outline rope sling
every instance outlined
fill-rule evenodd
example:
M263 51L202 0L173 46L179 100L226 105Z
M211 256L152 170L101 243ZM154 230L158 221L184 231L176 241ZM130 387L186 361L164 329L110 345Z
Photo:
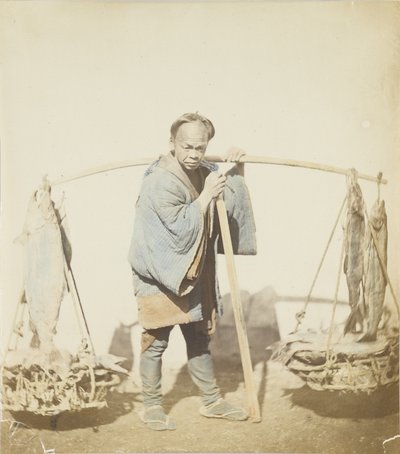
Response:
M302 334L299 330L304 319L317 281L348 198L348 192L341 205L328 239L305 301L303 309L295 314L296 326L288 341L280 351L274 353L275 359L281 359L291 371L300 376L313 390L331 390L356 392L361 391L371 392L381 385L387 385L398 381L398 340L396 336L379 345L354 344L359 352L353 352L348 348L342 349L344 333L333 342L335 330L335 319L341 278L343 267L346 237L343 235L331 316L324 347L322 334ZM362 208L382 272L388 284L396 309L398 317L400 317L399 303L394 291L378 242L375 232L370 220L365 202L362 199ZM349 170L347 177L347 184L349 188L350 178L357 179L356 170ZM380 187L382 183L382 173L377 176L378 201L380 201Z
M80 335L80 345L78 354L72 357L70 368L66 374L59 375L52 368L48 369L44 366L34 363L30 365L20 364L16 367L12 361L8 365L7 360L11 352L18 352L19 341L23 336L23 329L28 305L24 290L18 300L11 330L2 363L3 387L3 408L14 411L28 411L42 415L54 416L63 411L79 411L85 408L102 408L106 406L106 397L108 390L119 384L121 380L117 374L98 363L89 329L71 265L68 261L64 243L62 249L63 254L64 272L67 290L71 296L76 321ZM61 223L66 219L65 214L62 220L56 219L61 232ZM31 350L25 351L25 355L29 355Z

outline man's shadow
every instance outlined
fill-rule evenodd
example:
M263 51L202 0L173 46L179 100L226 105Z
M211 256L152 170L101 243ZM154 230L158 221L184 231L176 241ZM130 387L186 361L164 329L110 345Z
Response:
M272 287L267 287L252 295L247 292L241 291L241 298L253 369L257 369L258 385L258 397L261 413L263 408L267 383L268 360L272 354L265 348L280 339L275 306L277 295ZM221 377L221 387L224 392L233 392L237 390L240 381L244 381L238 339L230 295L223 296L224 313L211 343L211 349L215 363L217 379Z

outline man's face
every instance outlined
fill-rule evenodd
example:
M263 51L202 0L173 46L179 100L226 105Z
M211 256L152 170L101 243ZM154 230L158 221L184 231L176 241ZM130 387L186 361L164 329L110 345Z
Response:
M175 157L184 170L189 171L194 171L199 167L200 163L204 156L208 143L208 132L205 126L200 121L185 123L179 127L175 139L171 139L174 146Z

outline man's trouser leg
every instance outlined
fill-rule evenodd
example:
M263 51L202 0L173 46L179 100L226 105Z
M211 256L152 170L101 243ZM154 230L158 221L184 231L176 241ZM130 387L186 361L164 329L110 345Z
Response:
M155 405L162 405L161 371L162 365L162 356L168 345L169 336L172 326L168 327L151 330L146 331L142 336L154 336L154 341L141 353L140 370L142 385L143 403L145 407L151 407Z
M203 405L206 406L216 401L220 398L220 391L216 383L214 372L213 364L209 348L209 335L202 330L198 330L195 324L191 323L185 325L180 325L181 330L185 339L186 343L188 359L188 366L189 372L193 381L198 387L201 393Z

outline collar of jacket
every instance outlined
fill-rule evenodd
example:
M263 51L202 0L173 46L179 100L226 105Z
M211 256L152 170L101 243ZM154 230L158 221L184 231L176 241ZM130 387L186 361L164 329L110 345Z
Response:
M163 156L159 159L158 167L162 168L168 171L177 177L188 189L193 199L198 198L199 194L188 176L179 163L171 153ZM207 161L201 161L198 169L196 170L204 181L205 177L209 174L211 170L209 166Z

